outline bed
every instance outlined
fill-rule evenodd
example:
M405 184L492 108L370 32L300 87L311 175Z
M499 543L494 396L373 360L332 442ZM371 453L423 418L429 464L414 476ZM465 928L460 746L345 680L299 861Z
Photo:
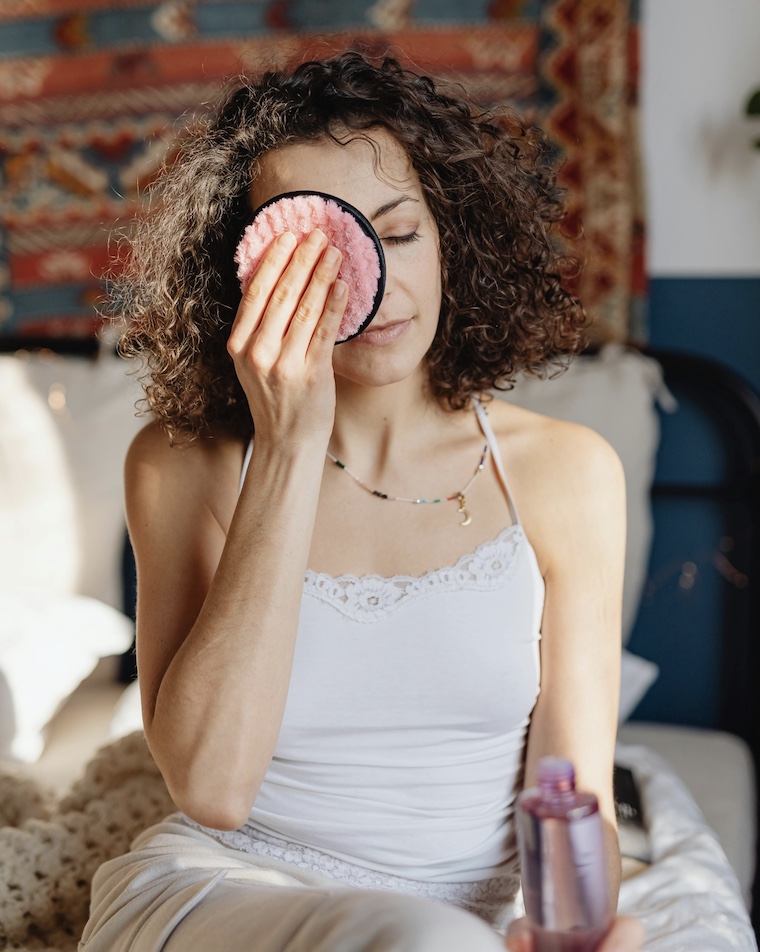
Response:
M523 380L506 398L549 414L578 420L599 430L621 455L627 478L629 534L626 555L623 678L617 763L630 770L640 796L646 832L621 826L625 869L620 908L641 916L648 929L647 951L756 949L749 908L758 928L760 902L754 878L757 853L757 767L760 755L760 399L728 369L704 358L611 345L577 360L567 373L550 381ZM172 807L142 739L131 645L133 636L134 570L124 532L120 471L126 447L141 423L133 413L139 387L109 346L88 344L88 353L63 353L59 342L20 351L8 340L0 365L0 825L0 947L72 952L86 909L89 875L102 858L120 851L141 826Z

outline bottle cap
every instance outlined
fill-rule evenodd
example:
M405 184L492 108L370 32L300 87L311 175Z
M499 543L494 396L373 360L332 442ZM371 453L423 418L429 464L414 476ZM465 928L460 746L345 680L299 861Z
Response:
M572 792L575 788L575 775L572 763L567 759L555 756L546 756L539 760L537 771L539 788L548 793L561 793Z

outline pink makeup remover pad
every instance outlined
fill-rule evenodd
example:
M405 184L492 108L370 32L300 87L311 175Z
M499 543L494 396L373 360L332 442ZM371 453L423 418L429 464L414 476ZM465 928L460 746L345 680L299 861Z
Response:
M315 228L322 230L330 243L339 249L343 255L339 276L348 286L348 303L336 340L338 344L355 337L365 329L377 312L383 295L385 283L385 262L381 243L373 227L358 209L334 196L321 192L297 191L276 196L257 209L252 222L245 229L235 254L235 261L238 266L237 274L242 290L246 287L271 242L286 231L293 233L300 243Z

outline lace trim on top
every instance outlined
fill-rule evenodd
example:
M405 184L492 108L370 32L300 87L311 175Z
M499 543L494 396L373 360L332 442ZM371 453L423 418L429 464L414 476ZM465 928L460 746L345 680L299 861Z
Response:
M503 920L506 905L515 900L519 887L519 876L515 873L477 881L458 883L433 883L410 879L360 866L323 852L315 848L294 843L266 834L247 824L235 831L222 831L204 827L181 813L183 823L210 836L227 847L286 863L290 865L320 873L354 888L379 889L404 893L456 905L476 914L492 924Z
M391 615L403 607L422 598L446 592L466 590L488 591L498 589L515 573L518 563L518 555L526 539L520 524L514 524L507 527L493 540L482 543L473 552L465 554L452 566L432 570L419 577L398 575L391 577L375 575L357 576L348 574L337 577L307 569L304 592L326 602L351 619L360 622L376 622Z

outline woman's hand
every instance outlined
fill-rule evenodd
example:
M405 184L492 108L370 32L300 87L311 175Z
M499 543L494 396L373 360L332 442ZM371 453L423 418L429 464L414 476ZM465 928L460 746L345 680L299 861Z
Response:
M615 918L609 933L595 952L638 952L642 949L645 938L645 931L640 921L630 916L621 916ZM522 918L511 923L508 930L506 942L506 948L512 952L534 952L534 946L530 928L526 919Z
M332 368L333 345L345 310L348 295L345 283L337 278L342 256L337 248L330 246L324 233L316 229L298 246L294 234L285 233L271 244L244 293L226 345L248 400L258 439L284 444L321 434L327 439L332 429L335 409L335 383Z

